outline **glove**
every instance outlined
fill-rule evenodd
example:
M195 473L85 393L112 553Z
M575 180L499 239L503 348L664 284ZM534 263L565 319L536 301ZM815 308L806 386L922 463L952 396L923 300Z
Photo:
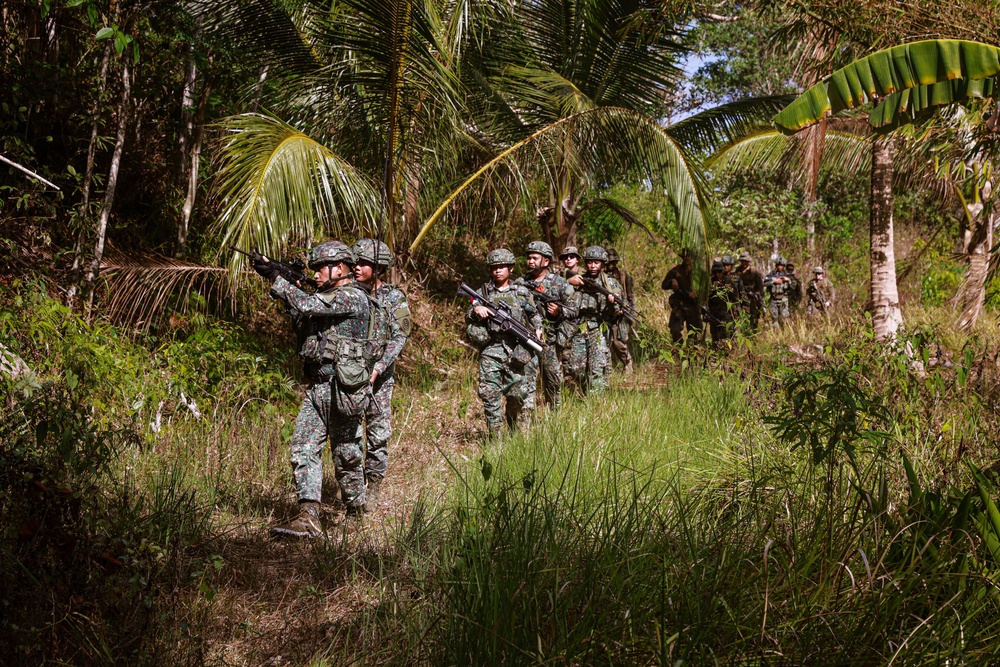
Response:
M279 276L279 269L270 262L259 261L255 261L253 265L254 270L260 275L271 282L273 282Z

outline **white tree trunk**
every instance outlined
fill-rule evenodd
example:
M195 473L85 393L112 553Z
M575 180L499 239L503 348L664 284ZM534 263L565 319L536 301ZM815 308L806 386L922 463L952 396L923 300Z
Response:
M86 313L89 318L92 309L95 285L104 251L107 226L114 201L121 161L128 125L131 90L130 72L127 60L124 60L122 70L122 94L118 111L118 126L115 146L109 171L104 203L98 220L97 235L92 259L86 278Z
M973 329L981 313L985 300L985 287L988 274L993 243L993 228L997 221L997 213L992 209L986 214L979 204L979 213L974 219L967 249L967 258L968 268L963 286L959 293L957 302L962 310L959 320L959 327L967 332ZM992 187L988 181L982 189L982 198L984 202L990 198Z
M892 189L894 144L892 138L881 138L873 140L872 153L870 224L870 306L876 339L893 339L903 321L899 303L894 250L893 213L893 196Z
M204 132L204 117L210 93L211 85L210 79L206 78L203 86L193 124L194 130L191 140L190 153L190 162L187 175L187 193L182 207L180 223L178 229L176 256L182 258L186 255L188 231L196 200L199 178L200 154L202 149Z

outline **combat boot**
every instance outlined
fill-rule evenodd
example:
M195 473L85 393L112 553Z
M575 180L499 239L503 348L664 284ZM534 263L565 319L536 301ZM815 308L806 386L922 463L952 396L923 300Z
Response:
M271 535L273 539L292 538L296 539L320 537L324 532L319 518L320 512L320 503L312 501L302 501L300 505L300 513L292 520L274 526L271 530Z
M367 477L366 498L366 504L363 509L367 513L373 512L376 508L380 495L380 486L383 480L381 477L374 475Z

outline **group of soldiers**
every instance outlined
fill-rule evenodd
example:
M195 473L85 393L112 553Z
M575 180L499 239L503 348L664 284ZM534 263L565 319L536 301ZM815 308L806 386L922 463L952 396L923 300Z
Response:
M387 470L395 363L411 332L409 305L402 289L383 281L393 262L389 246L376 239L361 239L352 247L340 241L326 241L308 250L308 264L314 279L283 271L287 266L256 254L252 268L272 283L270 295L286 304L299 340L307 387L291 441L291 466L300 510L296 516L271 528L272 536L301 538L321 536L322 452L328 438L344 513L335 517L336 523L350 525L374 508ZM573 382L585 395L607 390L613 358L629 371L633 363L628 343L631 327L640 315L634 308L634 283L615 250L591 245L581 255L573 245L562 249L557 267L551 245L535 240L525 247L527 273L515 280L512 275L517 260L509 249L492 250L487 257L491 277L474 296L465 317L468 338L479 350L479 389L490 436L531 421L539 380L549 409L558 409L565 382ZM706 320L715 344L731 336L736 322L742 320L755 329L766 304L774 327L784 322L802 299L802 288L792 266L779 257L774 270L762 277L746 252L739 256L739 268L729 255L714 260L708 304L702 307L692 286L692 259L686 252L663 280L662 288L671 291L669 327L674 342L682 342L686 325L689 334L700 333ZM833 301L833 289L818 266L806 290L808 312L828 313ZM312 292L303 289L305 282L316 287Z
M682 254L682 262L668 272L661 285L664 290L671 290L669 327L673 341L677 343L682 342L686 326L689 335L699 335L702 331L703 322L707 322L713 343L718 345L734 335L737 325L742 321L750 331L756 331L765 306L769 315L771 328L780 328L799 308L803 299L802 282L795 273L795 266L782 257L776 258L774 270L764 276L752 266L754 260L745 252L739 256L739 267L730 254L715 258L711 266L711 279L708 301L705 306L700 305L697 294L692 288L692 260L687 253ZM824 268L817 265L805 291L807 314L829 314L834 301L834 288L826 278Z
M296 517L273 526L271 533L274 538L313 538L321 535L322 451L329 438L340 495L346 510L335 522L349 525L360 521L362 514L373 509L388 468L388 441L391 435L391 400L394 384L394 365L410 334L410 311L405 293L382 280L393 261L387 245L375 239L361 239L351 247L340 241L326 241L308 250L308 268L314 272L315 291L310 294L281 274L280 264L262 256L254 261L254 270L272 283L270 295L285 302L299 338L299 354L302 359L307 386L290 445L292 470L300 511Z
M479 390L489 434L494 435L529 421L534 411L539 376L547 405L558 409L565 380L572 380L583 393L598 393L607 388L613 355L629 370L633 366L628 344L631 315L635 313L631 303L632 278L620 267L617 253L595 245L586 249L581 257L576 247L568 246L560 253L561 267L553 267L554 254L550 244L535 240L525 247L527 274L514 280L512 273L517 259L506 247L491 251L486 258L492 278L477 292L488 305L475 298L466 314L467 336L479 351ZM491 306L501 306L505 312L528 327L540 343L540 352L497 319Z

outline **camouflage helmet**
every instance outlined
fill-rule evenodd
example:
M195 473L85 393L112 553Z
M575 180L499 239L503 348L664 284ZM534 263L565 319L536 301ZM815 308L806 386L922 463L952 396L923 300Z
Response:
M818 266L814 267L813 272L816 274L824 274L824 270L822 266Z
M584 252L583 257L584 261L600 261L606 263L608 262L608 253L602 246L589 246Z
M532 241L527 246L525 252L528 254L536 253L551 260L554 259L554 256L552 248L548 243L541 241Z
M577 247L573 246L566 246L560 254L560 258L569 256L574 255L580 256Z
M612 248L607 250L608 258L608 263L615 263L620 261L620 257L616 250L617 249Z
M714 261L711 266L711 272L713 273L717 271L725 271L724 265L722 261Z
M308 253L308 267L314 270L328 264L334 264L343 262L351 266L355 266L356 260L351 248L344 243L336 240L321 243L310 249Z
M512 252L504 247L490 252L487 257L487 263L490 268L491 267L506 265L515 265L516 260Z
M390 249L386 244L371 238L365 238L357 241L352 248L354 254L359 261L363 260L375 266L386 269L390 268L393 262L393 257Z
M724 255L722 258L722 264L725 266L732 266L736 263L732 255Z
M776 260L775 264L778 265L786 265L787 263L786 258L782 256L779 256Z
M739 258L739 262L740 261L752 262L752 258L749 253L744 251L744 252L740 254Z

